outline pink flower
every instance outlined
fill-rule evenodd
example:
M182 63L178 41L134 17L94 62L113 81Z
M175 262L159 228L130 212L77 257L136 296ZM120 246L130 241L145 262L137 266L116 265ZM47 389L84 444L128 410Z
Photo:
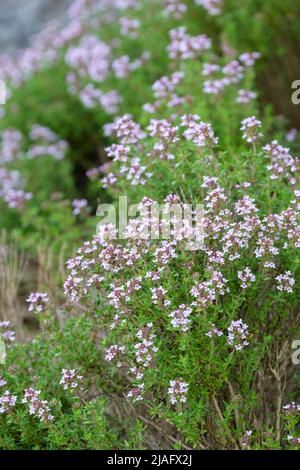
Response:
M162 11L163 15L169 17L169 16L175 19L179 19L182 18L183 14L187 9L187 6L179 0L164 0L164 8Z
M188 35L186 31L186 27L182 26L176 29L172 29L169 33L169 36L171 40L170 44L167 49L169 58L174 59L184 60L189 59L193 59L197 57L198 53L205 51L211 48L211 40L204 34L197 36L192 36Z
M244 289L248 288L251 284L255 282L255 275L251 272L250 268L246 267L243 271L238 271L238 278L242 281L241 286Z
M285 273L281 274L276 277L277 285L276 287L279 291L291 293L293 292L293 287L295 284L295 280L292 276L290 271L286 271Z
M238 93L238 97L236 98L236 102L239 103L245 104L248 103L257 97L257 95L256 93L249 90L240 89Z
M41 393L41 390L36 390L30 387L31 388L25 389L24 398L22 399L22 403L29 403L29 414L37 416L42 423L47 423L53 420L55 418L50 413L50 409L46 400L41 400L39 397Z
M29 307L28 309L29 311L33 311L35 313L40 313L44 312L49 301L49 298L47 293L35 292L37 293L31 293L29 297L25 300L29 303Z
M245 324L240 318L239 320L233 321L231 322L229 327L228 328L228 334L227 341L229 345L233 346L235 350L240 350L247 346L249 344L247 340L247 338L249 334L248 329L248 325Z
M296 404L295 402L292 402L287 404L282 407L285 413L287 414L291 414L300 412L300 404Z
M219 15L221 12L222 4L222 0L195 0L195 2L197 5L201 5L208 13L214 16Z
M122 364L120 361L121 357L126 354L125 348L124 346L112 345L106 351L105 358L106 360L111 362L112 360L117 359L118 361L117 366L121 368Z
M188 331L189 325L192 321L188 318L192 312L192 308L191 307L184 304L181 304L177 309L169 314L169 318L170 316L172 318L171 323L174 328L178 328L182 331L184 332Z
M60 381L60 385L62 385L64 390L68 390L69 389L73 390L79 387L79 382L82 381L83 377L77 373L75 369L66 370L68 369L62 369L62 377Z
M79 215L82 214L87 207L88 205L88 201L85 199L76 199L72 201L73 210L73 214L75 215Z
M287 142L294 142L296 139L299 133L297 129L293 128L291 129L290 129L288 133L287 132L285 139L286 137Z
M12 395L10 391L6 391L0 398L0 414L6 414L10 412L15 405L17 400L17 396L13 395Z
M243 120L241 124L241 128L240 128L243 132L243 139L244 139L249 143L256 143L262 135L259 131L262 125L261 121L258 120L254 115Z
M219 330L218 329L214 323L212 323L211 328L206 334L206 336L211 337L215 336L219 337L223 335L223 332Z
M137 19L132 18L128 17L121 17L119 20L120 27L120 31L122 35L128 37L132 39L136 39L139 35L140 21Z
M0 323L0 339L2 336L2 339L6 342L14 342L16 338L16 334L15 331L11 330L10 331L11 326L11 322L9 321L3 321L1 322Z
M176 379L170 381L170 385L168 391L168 392L170 399L171 404L184 403L187 401L187 397L188 387L189 387L188 383L182 381L182 379Z

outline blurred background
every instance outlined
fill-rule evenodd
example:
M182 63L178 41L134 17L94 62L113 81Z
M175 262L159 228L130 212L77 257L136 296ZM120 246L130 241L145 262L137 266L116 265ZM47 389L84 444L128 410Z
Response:
M1 52L13 53L20 48L28 46L31 36L39 32L47 22L55 19L59 19L63 21L66 15L66 9L71 4L71 0L0 0L0 46Z
M220 19L221 26L231 40L233 45L246 50L259 50L264 54L257 77L258 86L262 91L262 99L273 105L276 112L290 119L290 125L300 129L300 113L298 107L291 104L291 83L300 78L300 0L246 0L242 2L235 0L224 0L224 13ZM0 0L0 51L6 53L15 53L18 49L29 46L30 38L42 30L45 24L53 20L58 20L63 23L67 15L67 10L73 0Z

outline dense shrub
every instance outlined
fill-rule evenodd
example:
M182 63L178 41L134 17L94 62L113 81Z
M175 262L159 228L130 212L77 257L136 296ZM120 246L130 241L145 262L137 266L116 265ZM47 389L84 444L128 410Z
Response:
M0 323L8 354L0 376L0 447L4 449L117 449L134 448L257 449L298 448L299 380L291 360L291 344L299 332L299 211L297 130L287 135L292 147L287 149L285 120L274 116L269 106L265 106L256 87L255 63L262 69L277 30L277 1L266 4L248 0L241 5L234 1L163 1L123 1L87 3L80 0L70 10L70 24L62 29L47 28L17 60L2 58L4 78L11 82L11 95L1 121L0 186L2 226L34 264L41 263L40 248L50 246L54 253L50 267L44 256L43 275L38 275L34 286L23 286L30 314L38 319L40 334L16 344L10 321ZM112 223L98 225L100 213L95 217L97 203L113 202L118 216L118 196L126 196L128 205L138 204L139 218L128 221L123 238ZM11 245L3 241L0 254L7 273L15 272L7 254ZM66 272L57 274L59 257L66 257ZM162 211L171 220L157 219L155 209L163 204ZM180 216L189 208L192 215L180 226ZM285 8L293 20L295 7L287 1ZM249 14L256 13L259 21L249 25ZM264 39L261 31L276 20ZM0 290L7 293L7 282ZM13 311L15 299L8 303Z

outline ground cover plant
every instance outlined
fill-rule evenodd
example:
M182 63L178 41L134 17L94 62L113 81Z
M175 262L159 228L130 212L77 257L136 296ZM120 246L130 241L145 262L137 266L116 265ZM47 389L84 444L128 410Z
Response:
M283 102L265 93L265 77L272 72L273 57L285 63L285 52L293 54L299 9L295 2L236 0L77 0L70 6L66 24L49 24L18 57L0 56L0 78L7 86L7 103L0 108L0 202L1 224L0 257L0 354L0 449L11 449L299 449L299 369L296 346L299 335L299 137L295 110ZM121 230L118 222L124 200L138 217L128 217ZM279 69L275 87L291 87ZM282 24L283 9L289 19L290 35ZM248 24L250 15L257 16L257 22ZM285 77L298 68L292 63ZM277 30L285 32L279 40Z

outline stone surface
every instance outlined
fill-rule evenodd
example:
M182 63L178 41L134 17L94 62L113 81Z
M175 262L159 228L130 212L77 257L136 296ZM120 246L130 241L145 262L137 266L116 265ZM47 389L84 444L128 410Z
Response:
M28 46L31 37L41 31L45 23L54 19L62 19L66 14L67 8L73 2L70 0L0 0L0 53L12 53L21 48Z

